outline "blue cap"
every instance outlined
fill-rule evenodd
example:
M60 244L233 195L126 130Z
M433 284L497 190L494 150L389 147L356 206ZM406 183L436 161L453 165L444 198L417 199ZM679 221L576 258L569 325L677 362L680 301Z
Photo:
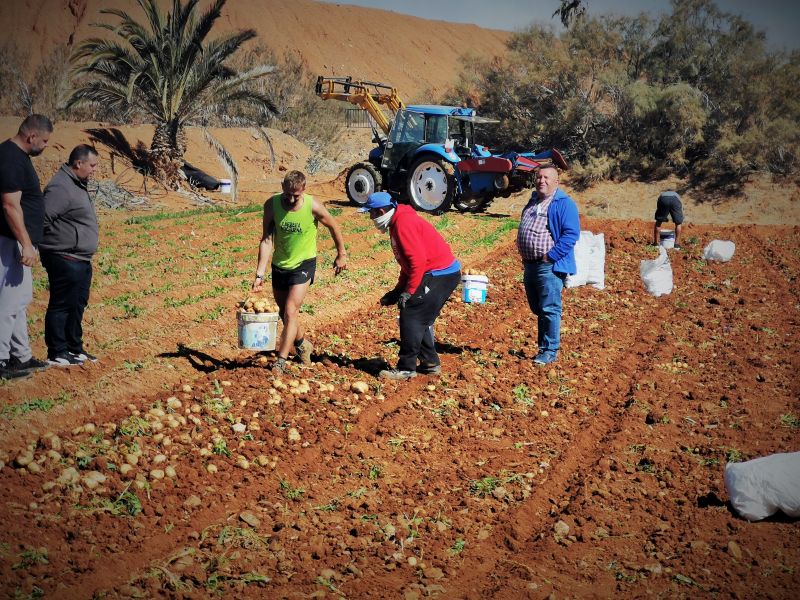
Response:
M375 192L369 195L366 203L362 207L358 209L358 212L367 212L373 209L378 209L390 206L396 206L396 203L388 192L383 191L379 192Z

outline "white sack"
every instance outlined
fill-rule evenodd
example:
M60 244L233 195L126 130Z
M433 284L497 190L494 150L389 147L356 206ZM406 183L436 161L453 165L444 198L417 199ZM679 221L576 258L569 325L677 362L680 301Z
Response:
M735 251L735 243L731 241L713 240L704 248L703 259L708 260L726 262L731 259Z
M724 480L731 503L738 513L749 521L756 521L770 516L779 510L791 517L800 517L800 452L774 454L740 463L728 463L725 469Z
M648 292L652 295L657 297L671 293L673 288L673 278L671 266L666 251L663 247L659 247L659 257L653 260L642 260L640 264L640 274L643 282Z
M604 279L605 249L604 234L594 234L589 231L581 231L579 239L574 248L576 267L576 274L568 275L565 282L566 287L570 288L588 284L598 289L605 289Z

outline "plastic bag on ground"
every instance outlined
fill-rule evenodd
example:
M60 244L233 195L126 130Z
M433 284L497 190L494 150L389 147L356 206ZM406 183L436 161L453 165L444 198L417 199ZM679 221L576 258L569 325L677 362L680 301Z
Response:
M755 521L771 516L779 510L791 517L800 517L800 452L775 454L740 463L728 463L725 468L724 481L732 506L741 516L750 521Z
M673 287L673 276L671 266L666 251L663 247L659 247L659 257L653 260L642 260L640 264L640 274L643 282L648 293L656 297L671 294Z
M576 267L576 274L568 275L565 282L566 287L570 288L588 284L598 289L604 289L605 285L604 269L605 257L605 249L604 234L594 234L589 231L581 231L579 239L574 248Z
M717 240L712 240L705 248L703 254L703 259L708 260L726 262L731 259L735 251L735 243L731 241Z

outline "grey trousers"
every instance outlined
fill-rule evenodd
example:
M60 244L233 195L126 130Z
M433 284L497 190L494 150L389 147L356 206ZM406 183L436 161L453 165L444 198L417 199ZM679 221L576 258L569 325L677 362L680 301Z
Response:
M20 262L20 248L18 242L14 239L0 236L0 360L6 360L13 356L24 362L32 358L27 328L27 308L32 300L32 276L30 267L23 266Z

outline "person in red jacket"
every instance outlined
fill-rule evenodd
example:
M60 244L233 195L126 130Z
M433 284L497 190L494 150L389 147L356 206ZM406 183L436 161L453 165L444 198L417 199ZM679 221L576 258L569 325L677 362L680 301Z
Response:
M461 265L454 256L448 244L430 223L420 217L411 206L397 204L388 192L377 192L370 195L359 212L368 212L375 225L380 231L389 233L392 249L401 270L397 285L380 299L380 304L386 306L397 304L400 310L400 347L397 368L380 371L379 377L396 380L407 380L419 374L438 374L441 370L439 357L435 349L433 335L433 325L447 300L460 281L461 275Z

